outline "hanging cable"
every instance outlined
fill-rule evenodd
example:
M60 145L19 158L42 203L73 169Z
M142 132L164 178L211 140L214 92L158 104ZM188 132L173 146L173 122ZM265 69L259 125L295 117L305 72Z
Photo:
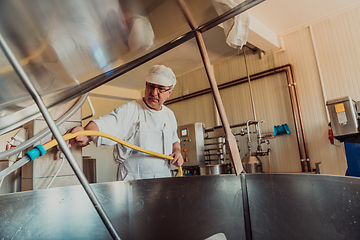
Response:
M61 152L59 152L60 157L62 160L61 164L57 171L54 175L52 179L46 187L46 189L48 189L55 179L59 173L62 168L63 165L65 161L65 157L63 153Z

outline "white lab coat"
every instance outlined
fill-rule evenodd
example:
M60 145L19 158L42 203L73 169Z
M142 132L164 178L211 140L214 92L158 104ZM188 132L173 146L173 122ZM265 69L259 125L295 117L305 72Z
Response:
M164 105L161 111L150 110L143 101L140 99L128 103L119 107L112 112L94 121L98 126L100 131L108 133L140 147L149 150L167 155L172 154L172 144L179 141L177 134L177 125L175 117L172 111ZM166 160L146 154L137 151L121 145L107 139L99 137L96 145L114 145L114 159L119 164L117 178L119 180L130 180L156 178L167 177L171 177L170 166L169 160Z

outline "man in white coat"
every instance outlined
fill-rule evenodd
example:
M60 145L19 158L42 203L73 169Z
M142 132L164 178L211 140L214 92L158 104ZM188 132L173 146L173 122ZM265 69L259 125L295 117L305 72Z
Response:
M176 77L171 69L162 65L154 65L150 70L146 80L145 97L141 99L135 100L122 105L111 112L90 122L83 128L79 126L72 129L72 133L83 130L94 130L104 132L112 135L145 149L156 152L172 156L174 159L170 162L167 160L156 157L131 149L106 138L93 136L84 136L80 135L69 142L82 147L88 145L92 140L97 146L104 145L114 145L114 158L118 164L117 180L130 180L156 178L171 177L170 164L180 167L184 161L181 152L180 141L177 135L177 123L173 112L163 104L169 97L173 90L176 83Z

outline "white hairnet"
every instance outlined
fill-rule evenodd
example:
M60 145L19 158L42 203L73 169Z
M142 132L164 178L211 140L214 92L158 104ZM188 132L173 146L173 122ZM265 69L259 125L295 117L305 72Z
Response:
M149 73L146 79L147 82L158 85L165 86L170 86L173 88L176 84L176 79L175 75L172 70L172 69L163 65L154 65L149 71Z

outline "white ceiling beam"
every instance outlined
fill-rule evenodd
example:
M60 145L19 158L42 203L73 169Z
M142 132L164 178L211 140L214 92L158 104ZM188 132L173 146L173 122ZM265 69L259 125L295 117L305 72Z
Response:
M248 42L262 50L266 52L272 51L280 48L280 45L279 40L277 34L257 19L251 15L249 13L250 19L250 24L249 29Z

